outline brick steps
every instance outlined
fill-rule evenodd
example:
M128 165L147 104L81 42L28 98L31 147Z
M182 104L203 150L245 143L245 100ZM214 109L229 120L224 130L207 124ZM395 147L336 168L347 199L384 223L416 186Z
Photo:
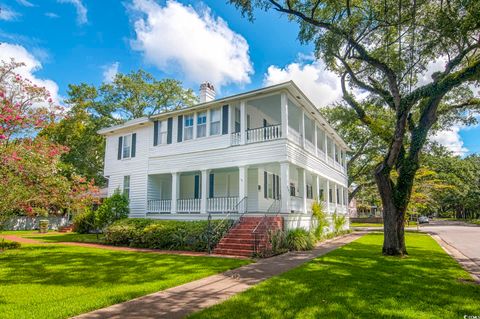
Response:
M231 229L220 241L213 251L214 254L233 255L251 257L255 251L255 239L257 239L257 248L266 248L269 244L267 241L268 238L267 233L268 229L283 229L283 217L265 217L268 219L265 221L263 216L258 217L243 217L239 220L238 224ZM256 234L252 234L255 229ZM258 226L263 221L262 225Z
M72 232L73 230L73 224L65 226L63 226L58 228L58 232L64 233L68 232Z

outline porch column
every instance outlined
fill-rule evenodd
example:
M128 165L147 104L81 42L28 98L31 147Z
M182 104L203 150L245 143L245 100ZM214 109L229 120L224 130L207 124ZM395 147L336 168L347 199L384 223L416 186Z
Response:
M338 212L337 207L338 209L338 198L337 194L338 190L337 186L338 187L336 183L334 185L333 198L334 196L334 206L336 211Z
M301 147L305 148L305 113L302 109L301 115L301 119L300 123L301 127L300 126L301 140Z
M286 93L285 92L281 94L281 136L286 138L288 134L288 98Z
M330 183L328 179L326 181L326 196L325 194L326 206L327 212L329 215L330 211L330 200L331 202L330 195Z
M317 145L318 141L317 130L317 126L318 125L314 124L314 144L315 154L318 158L318 149Z
M281 191L281 208L282 212L286 212L287 213L291 211L290 197L289 186L290 188L289 167L289 163L287 162L282 162L284 163L280 163L280 185Z
M328 156L328 138L327 133L328 132L324 131L325 132L325 136L324 141L325 145L324 150L325 148L325 162L327 162Z
M177 199L179 192L179 183L178 181L179 177L179 173L175 172L173 172L172 175L171 188L172 186L171 193L171 212L172 214L176 214L177 212Z
M208 183L208 176L209 170L202 170L201 173L201 202L200 213L205 214L207 213L207 203Z
M301 194L302 198L302 212L305 213L307 212L307 199L306 180L306 170L302 168L301 169L299 176L299 185L302 192Z
M246 124L247 118L246 109L246 105L245 101L241 101L240 104L240 127L241 139L240 144L245 144L247 140L246 131Z
M315 197L316 201L321 202L320 193L320 179L318 175L315 175L315 180L314 182L316 186L315 195L316 193Z
M240 201L248 195L248 179L247 181L248 175L248 166L239 166L239 201ZM243 207L239 207L240 210Z

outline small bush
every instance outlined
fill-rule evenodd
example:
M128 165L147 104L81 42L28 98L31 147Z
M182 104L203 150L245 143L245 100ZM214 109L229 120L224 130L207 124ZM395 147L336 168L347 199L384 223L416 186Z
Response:
M329 223L327 219L327 214L323 209L322 205L319 201L315 201L312 205L312 215L315 219L317 224L313 232L315 236L318 240L322 239L325 235L325 228L329 227Z
M289 231L286 236L286 244L288 249L292 251L302 251L309 250L313 249L315 241L311 233L302 228L298 228Z
M124 195L117 191L113 195L105 199L98 209L95 213L95 224L96 228L101 230L116 221L128 217L129 209L129 202L128 198Z
M82 234L88 233L94 230L95 228L95 212L89 208L87 208L83 213L75 215L73 221L73 231Z
M208 251L209 237L211 249L216 245L226 232L231 224L231 222L219 221L211 221L210 227L207 221L160 221L144 219L125 219L116 222L108 227L105 232L105 242L109 244L116 245L144 248L150 248L172 250Z
M19 242L11 241L7 241L3 240L1 241L0 242L0 251L8 250L13 249L18 249L22 246L21 245Z
M334 228L334 232L335 234L339 234L343 229L346 223L346 216L344 215L339 215L335 210L335 212L332 216L332 220Z

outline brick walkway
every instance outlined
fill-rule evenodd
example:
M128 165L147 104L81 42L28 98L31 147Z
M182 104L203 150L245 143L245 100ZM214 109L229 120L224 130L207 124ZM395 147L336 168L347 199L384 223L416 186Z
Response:
M229 271L222 274L215 275L125 302L78 316L74 318L81 319L120 318L182 318L192 313L221 302L269 278L280 274L353 241L360 237L365 233L356 233L324 242L312 251L302 252L292 252L266 259L259 260L258 262Z

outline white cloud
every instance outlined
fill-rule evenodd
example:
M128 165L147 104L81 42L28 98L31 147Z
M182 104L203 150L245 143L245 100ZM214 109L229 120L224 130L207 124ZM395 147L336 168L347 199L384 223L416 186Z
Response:
M113 64L107 65L103 67L104 71L103 72L103 78L104 82L112 82L118 72L119 68L119 62L114 62Z
M17 4L18 3L26 7L35 7L33 6L35 5L30 2L26 0L17 0Z
M447 130L439 131L430 139L439 143L457 155L463 155L469 151L465 146L459 133L462 128L458 126L454 126Z
M324 63L319 60L309 61L305 61L305 57L300 56L301 61L292 63L282 68L274 65L269 66L266 73L263 81L266 86L288 81L293 80L317 107L324 107L340 99L342 95L338 76L331 72L325 69Z
M48 17L53 19L55 18L59 18L59 15L55 13L51 12L46 12L44 15Z
M77 22L79 25L88 23L87 13L87 9L81 0L56 0L60 3L68 3L74 5L77 15Z
M11 58L14 58L16 62L22 62L26 65L16 70L22 77L27 78L40 87L44 87L50 92L52 99L55 103L59 104L61 99L58 93L59 89L57 83L49 79L45 79L39 78L35 76L35 72L39 71L42 67L41 62L34 56L30 53L22 46L14 44L4 43L0 43L0 60L9 62Z
M10 21L15 20L18 16L19 18L20 14L7 6L0 3L0 20Z
M134 19L134 29L136 33L136 39L132 41L132 47L137 50L143 52L145 60L166 73L180 72L186 80L198 83L208 80L218 87L231 83L245 84L250 82L250 75L254 72L249 55L249 46L244 37L232 31L222 18L213 16L209 8L205 8L197 11L191 6L184 5L173 0L168 1L162 6L151 0L134 0L131 9Z

